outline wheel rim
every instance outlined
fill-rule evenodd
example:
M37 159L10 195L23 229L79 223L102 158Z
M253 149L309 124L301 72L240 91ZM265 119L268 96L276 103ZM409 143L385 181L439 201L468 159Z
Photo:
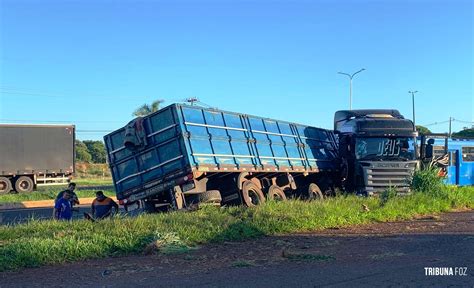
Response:
M281 195L283 194L280 194L285 192L278 190L280 189L274 189L269 192L270 194L270 199L272 199L274 201L283 201L286 199Z
M7 187L7 183L4 181L0 181L0 191L2 191L6 189Z
M260 199L258 194L254 189L253 191L252 189L248 191L248 193L250 200L253 205L258 205L260 203Z
M21 181L19 185L22 190L28 190L30 187L30 185L28 181Z
M319 193L321 193L317 186L313 185L310 185L308 188L309 200L320 200L322 199L322 195Z

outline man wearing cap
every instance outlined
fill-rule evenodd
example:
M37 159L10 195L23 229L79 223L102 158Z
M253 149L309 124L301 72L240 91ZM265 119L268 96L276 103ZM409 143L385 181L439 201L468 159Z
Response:
M96 194L96 198L94 199L91 207L92 211L92 218L95 219L103 219L110 216L111 216L113 212L114 214L118 212L118 205L115 201L108 197L104 195L103 191L97 191ZM114 211L111 210L114 209Z

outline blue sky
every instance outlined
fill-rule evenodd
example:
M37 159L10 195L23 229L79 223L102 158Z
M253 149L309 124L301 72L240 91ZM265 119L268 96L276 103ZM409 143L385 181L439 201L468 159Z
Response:
M87 132L92 130L109 131L117 129L132 119L131 114L136 107L163 98L168 104L193 96L210 105L221 109L285 120L331 129L334 111L348 108L349 83L346 77L338 75L337 71L354 72L362 68L368 69L354 77L353 108L395 108L411 119L412 111L410 90L416 90L416 124L428 124L447 121L450 116L462 121L474 122L473 79L473 1L174 1L51 1L0 0L0 57L0 122L69 122L77 125L78 139L101 139L103 132ZM448 123L428 126L437 133L447 131ZM473 123L453 122L454 132Z

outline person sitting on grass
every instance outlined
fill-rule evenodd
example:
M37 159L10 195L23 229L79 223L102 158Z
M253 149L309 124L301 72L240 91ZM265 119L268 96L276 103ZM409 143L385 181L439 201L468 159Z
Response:
M55 204L53 212L53 218L57 220L66 220L68 221L72 219L72 211L71 198L71 194L67 191L62 194L62 198L58 199Z
M112 199L104 195L103 191L97 191L96 193L96 197L93 201L91 207L92 212L91 215L85 213L85 217L91 220L96 219L94 220L103 219L112 216L112 215L117 213L119 207L117 203Z

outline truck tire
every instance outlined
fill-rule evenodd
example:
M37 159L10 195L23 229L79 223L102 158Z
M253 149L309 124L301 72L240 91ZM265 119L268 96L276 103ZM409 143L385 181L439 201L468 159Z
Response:
M217 190L209 190L199 194L198 198L200 203L221 203L222 199L220 192Z
M181 209L183 208L185 203L184 199L184 195L180 190L179 192L175 192L174 196L176 201L176 209L180 210Z
M287 200L286 196L284 192L279 186L275 185L271 185L268 190L267 195L266 193L267 200L281 201L285 201Z
M243 201L246 206L251 207L259 205L265 202L265 198L263 193L262 191L256 184L249 180L247 180L243 182L242 187L242 191L241 189Z
M197 194L186 195L186 204L189 205L197 204L202 203L209 203L220 204L222 200L221 193L217 190L210 190Z
M4 177L0 177L0 194L5 194L10 192L12 188L12 186L11 182L8 178Z
M34 183L32 179L30 177L24 176L20 176L15 182L15 191L19 192L20 193L32 192L34 187Z
M307 200L311 201L316 200L323 200L324 198L323 194L322 194L321 190L318 185L314 183L311 183L307 186L306 193L305 197L306 195Z

